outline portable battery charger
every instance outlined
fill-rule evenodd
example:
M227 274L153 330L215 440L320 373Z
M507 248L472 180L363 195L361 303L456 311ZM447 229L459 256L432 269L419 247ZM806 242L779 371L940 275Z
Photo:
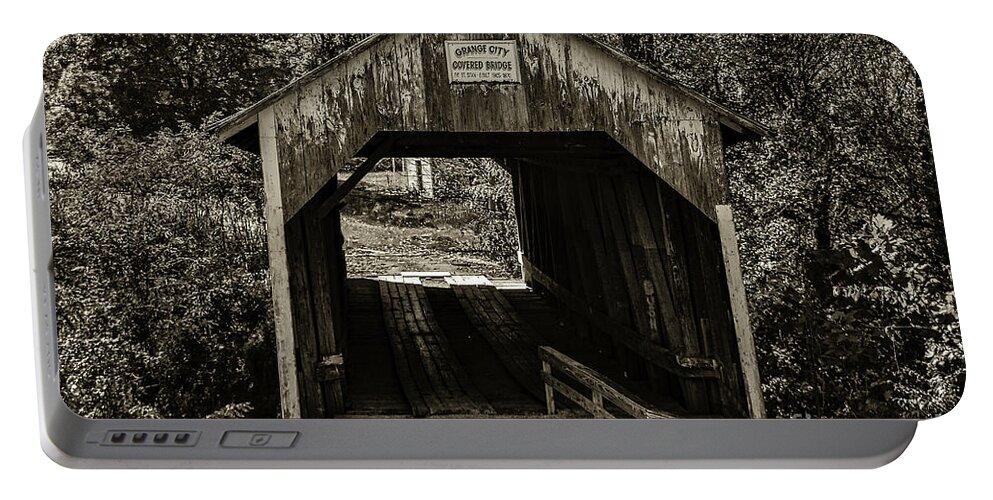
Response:
M965 367L922 90L911 63L889 42L867 35L610 34L164 35L69 35L53 42L45 56L45 96L24 139L43 447L59 464L82 467L875 467L895 459L911 441L918 421L947 413L963 393Z

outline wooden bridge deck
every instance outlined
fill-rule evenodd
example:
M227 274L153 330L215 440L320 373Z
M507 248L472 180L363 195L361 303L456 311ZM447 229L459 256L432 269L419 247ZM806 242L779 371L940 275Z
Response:
M539 399L544 398L544 390L540 374L541 363L535 354L541 345L546 344L534 330L520 319L513 307L494 286L471 286L449 284L463 309L468 312L469 319L476 331L481 334L513 377L525 390Z
M379 286L385 324L392 348L401 386L415 417L454 415L478 415L493 414L494 410L469 379L460 360L456 358L442 329L435 318L422 285L409 282L380 281Z
M346 390L347 412L341 417L506 417L547 418L538 346L549 345L618 379L624 376L612 362L578 336L569 316L526 287L451 285L439 278L426 280L426 286L409 279L390 280L349 279L347 285L348 348L346 358L347 386ZM586 418L588 414L563 401L553 418ZM635 390L642 387L636 382L624 383ZM661 401L664 406L671 407L671 402Z

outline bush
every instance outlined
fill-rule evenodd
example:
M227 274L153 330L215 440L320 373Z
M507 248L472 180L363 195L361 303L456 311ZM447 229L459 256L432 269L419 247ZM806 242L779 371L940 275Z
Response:
M517 255L519 240L515 211L512 179L509 173L491 159L454 159L450 160L437 160L441 168L435 167L435 194L440 198L461 201L469 212L468 224L479 237L475 250L502 264L511 276L519 276L520 270Z
M54 162L51 178L54 262L63 394L70 408L87 417L112 418L156 417L193 418L216 415L276 416L273 332L262 207L261 169L258 158L188 128L177 132L160 132L144 143L122 135L104 134L105 147L94 147L91 160L67 166Z

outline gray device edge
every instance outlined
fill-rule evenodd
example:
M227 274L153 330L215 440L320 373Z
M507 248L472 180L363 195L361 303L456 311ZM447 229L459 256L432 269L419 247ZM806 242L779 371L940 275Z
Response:
M222 420L196 419L158 420L103 420L82 418L66 406L59 389L50 208L45 140L44 103L42 98L24 138L25 173L34 334L42 448L55 463L72 468L633 468L875 468L897 459L913 439L918 420L695 419L677 420L436 420L298 420L266 419ZM157 432L193 431L199 434L195 445L180 447L134 446L105 446L101 437L114 430ZM228 431L299 433L288 448L221 447L223 436Z

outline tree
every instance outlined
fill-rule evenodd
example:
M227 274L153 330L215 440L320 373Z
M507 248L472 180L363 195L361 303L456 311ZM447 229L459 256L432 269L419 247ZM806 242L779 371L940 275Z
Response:
M278 45L285 42L284 36L228 35L69 35L56 40L48 49L45 59L46 104L51 146L55 155L67 159L86 158L87 142L72 140L81 131L101 133L111 130L124 130L139 138L147 137L165 128L175 130L183 123L199 126L209 119L232 113L266 95L290 79L294 69L291 63L274 57Z
M275 366L267 361L274 349L262 212L262 190L257 157L185 128L177 133L159 132L147 144L121 136L106 138L115 148L94 148L99 156L70 170L56 169L51 175L56 291L63 394L71 407L85 416L109 418L168 417L199 418L218 412L275 416Z
M619 44L631 55L774 127L776 134L757 143L742 143L725 151L768 407L773 415L892 417L930 415L951 408L959 395L953 388L964 377L954 304L922 92L914 68L893 45L869 35L622 35ZM939 364L926 354L941 351ZM885 381L867 391L867 382Z

